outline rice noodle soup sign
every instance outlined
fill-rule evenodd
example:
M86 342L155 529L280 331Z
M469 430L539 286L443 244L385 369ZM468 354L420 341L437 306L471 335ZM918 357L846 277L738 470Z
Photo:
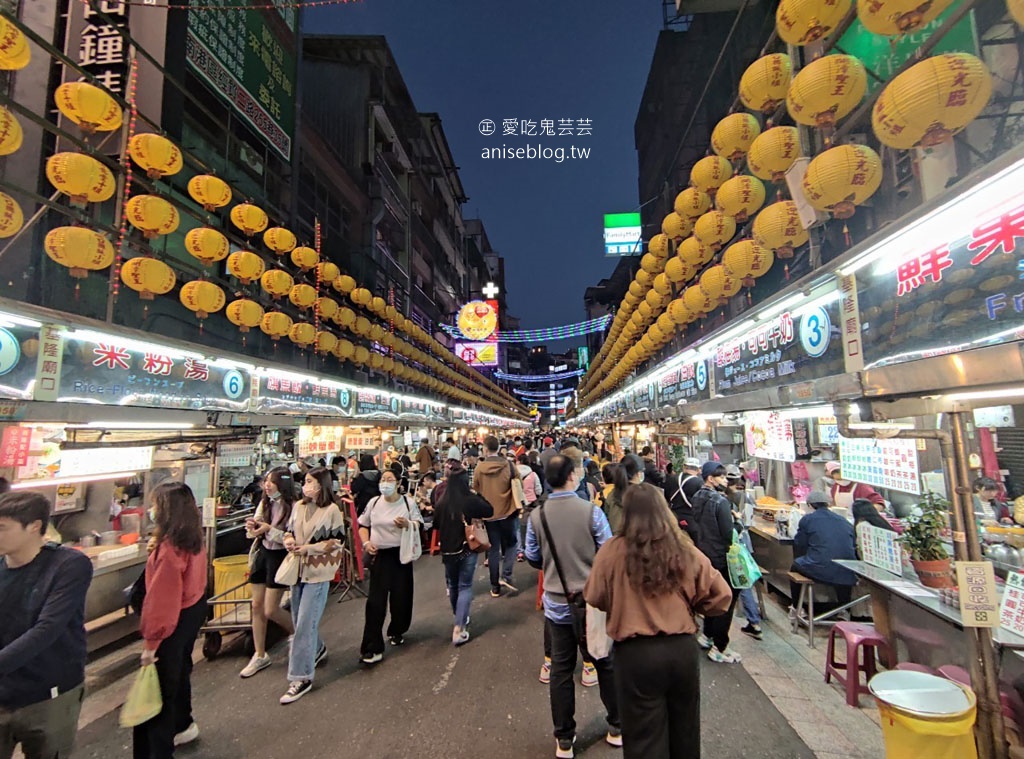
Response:
M745 416L745 433L747 454L757 458L788 462L796 461L796 454L793 430L791 420L782 418L777 412L748 412Z

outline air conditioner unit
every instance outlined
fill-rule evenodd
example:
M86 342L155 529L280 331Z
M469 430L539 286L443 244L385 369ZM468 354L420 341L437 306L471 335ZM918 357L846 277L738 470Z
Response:
M792 200L797 206L802 226L807 229L820 224L827 220L827 215L822 214L812 207L807 201L803 191L802 182L811 159L806 157L802 157L797 159L786 173L786 181Z

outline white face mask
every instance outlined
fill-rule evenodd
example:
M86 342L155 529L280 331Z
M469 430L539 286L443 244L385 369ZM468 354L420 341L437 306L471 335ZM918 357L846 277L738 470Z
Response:
M320 491L320 488L316 485L308 484L304 484L302 490L303 493L307 498L312 499L316 498Z
M835 483L839 485L844 487L849 485L851 481L846 479L845 479L838 478L834 479Z
M273 492L269 492L267 493L268 497L272 500L277 500L281 498L281 494L280 491L275 491Z
M147 513L149 518L151 522L156 522L156 507L150 507Z
M385 482L380 484L380 491L382 495L386 496L390 496L395 493L397 488L397 484L393 482Z

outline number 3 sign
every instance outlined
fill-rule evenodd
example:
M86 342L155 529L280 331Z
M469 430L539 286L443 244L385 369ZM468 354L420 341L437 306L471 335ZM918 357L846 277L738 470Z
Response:
M814 358L820 357L827 351L831 336L831 324L829 316L825 309L819 307L812 310L801 317L799 332L801 344L807 355Z

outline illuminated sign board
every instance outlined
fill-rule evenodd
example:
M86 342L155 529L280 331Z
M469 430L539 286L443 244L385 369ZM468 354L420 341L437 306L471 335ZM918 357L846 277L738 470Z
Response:
M471 366L493 367L498 365L498 342L461 342L456 344L455 352L457 356Z
M643 253L641 216L639 212L604 214L604 240L606 256L629 256Z
M462 334L468 338L480 341L485 340L494 334L498 326L498 316L496 308L486 301L471 301L463 306L460 310L457 317L457 325Z

